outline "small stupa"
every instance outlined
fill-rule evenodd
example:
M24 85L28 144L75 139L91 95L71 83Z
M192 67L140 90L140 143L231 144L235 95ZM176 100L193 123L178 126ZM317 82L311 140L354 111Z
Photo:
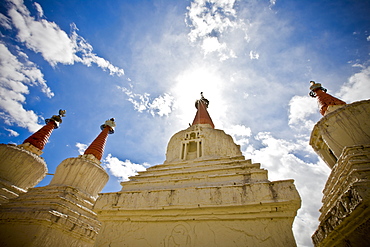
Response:
M122 189L118 192L100 194L94 209L103 225L95 244L97 246L212 246L297 246L292 231L292 223L301 204L301 200L292 180L270 182L267 176L267 170L260 168L260 164L245 159L240 150L240 146L236 145L231 137L222 130L216 129L208 112L209 101L202 95L200 100L196 101L197 112L192 125L188 128L173 135L167 146L166 160L162 164L151 167L126 181L121 183Z
M90 145L87 149L84 154L74 158L68 158L62 161L57 168L54 176L48 186L32 188L26 193L21 195L17 198L9 200L7 204L0 206L0 246L24 246L43 247L50 246L63 247L68 246L89 247L94 246L95 240L101 225L92 209L99 193L108 181L109 177L105 170L101 167L100 162L108 134L114 133L115 123L113 118L107 121L101 127L102 131Z
M320 210L319 225L312 237L313 242L316 247L349 246L358 247L365 246L369 246L370 240L370 132L370 100L363 100L349 104L326 93L326 90L321 87L321 84L311 82L311 95L317 96L320 108L320 112L323 116L319 122L315 125L311 134L310 144L316 152L332 170L329 176L323 191L322 206Z
M54 115L50 118L45 120L46 125L26 139L23 143L17 146L10 144L0 144L0 204L7 203L10 199L18 197L21 194L27 192L28 189L37 185L47 174L47 166L43 158L40 156L54 129L57 129L62 121L62 117L64 117L66 112L65 110L59 110L59 115Z

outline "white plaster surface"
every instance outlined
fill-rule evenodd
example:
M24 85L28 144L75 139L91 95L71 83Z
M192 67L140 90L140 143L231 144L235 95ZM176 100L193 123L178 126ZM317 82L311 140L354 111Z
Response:
M25 193L28 189L37 185L45 176L47 172L47 166L43 159L37 155L29 151L14 145L0 144L0 204L8 202L9 199L18 197L20 194Z
M126 181L121 183L122 187L121 192L100 194L94 208L103 227L94 246L254 246L296 246L292 231L292 224L297 211L300 206L300 198L292 180L269 182L267 175L267 171L260 168L260 164L245 160L240 151L239 146L234 143L231 137L220 130L213 129L208 125L195 125L177 133L169 141L166 157L164 164L151 167ZM190 142L201 142L201 145L193 145L190 149L192 155L184 155L188 150L184 146Z
M315 126L312 132L310 143L318 154L325 160L328 158L320 153L321 149L329 148L335 157L339 159L344 147L348 146L364 144L370 144L370 124L369 120L370 110L370 100L363 100L351 104L345 105L325 115ZM334 163L329 166L332 167Z

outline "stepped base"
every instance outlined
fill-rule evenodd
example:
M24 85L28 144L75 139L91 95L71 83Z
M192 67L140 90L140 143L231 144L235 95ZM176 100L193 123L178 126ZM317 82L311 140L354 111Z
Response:
M296 246L292 230L292 224L297 211L300 206L300 198L292 180L270 182L267 178L267 171L260 168L260 164L254 164L249 160L245 160L238 156L234 158L182 161L155 166L130 178L130 181L122 182L122 191L115 193L101 193L94 207L103 226L96 242L96 246L230 246Z
M370 170L370 145L359 145L345 148L336 165L334 166L324 189L323 205L321 209L320 224L318 228L312 237L315 246L319 247L326 246L367 246L370 241Z

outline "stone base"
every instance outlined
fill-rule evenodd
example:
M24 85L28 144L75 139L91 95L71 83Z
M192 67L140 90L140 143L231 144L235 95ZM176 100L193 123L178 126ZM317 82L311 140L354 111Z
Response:
M318 228L312 237L315 246L341 246L345 247L350 246L368 246L370 242L370 178L370 145L359 145L345 148L338 162L334 167L329 177L324 190L323 205L321 209L320 224Z
M176 216L172 216L174 220L162 221L136 221L136 219L127 218L120 220L113 220L105 224L101 232L102 237L98 237L96 246L105 246L118 247L129 246L152 247L161 246L168 247L173 246L196 247L218 247L241 246L276 247L296 246L294 238L291 229L293 219L274 219L226 220L218 220L216 215L207 220L199 218L186 220L176 220ZM182 211L183 213L189 211Z
M90 196L83 193L71 187L46 186L31 189L26 193L0 207L0 246L35 246L58 246L62 247L67 246L84 246L88 247L94 245L95 239L100 229L100 223L96 218L96 214L91 210L93 203Z

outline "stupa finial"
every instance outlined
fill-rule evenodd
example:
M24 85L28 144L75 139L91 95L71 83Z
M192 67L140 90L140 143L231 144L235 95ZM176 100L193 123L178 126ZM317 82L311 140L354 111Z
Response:
M318 104L319 104L320 112L323 116L326 114L329 106L338 105L345 105L347 104L343 101L331 95L326 93L328 89L323 88L321 84L314 81L310 81L311 87L310 85L310 90L311 90L309 94L311 97L317 98Z
M201 99L197 100L196 99L195 105L197 112L193 122L192 125L199 124L210 124L214 129L214 125L212 120L207 110L209 103L209 101L203 96L203 92L201 92Z
M29 143L40 150L43 150L44 147L48 141L49 138L53 130L58 128L60 124L61 122L62 124L62 117L65 117L66 111L67 110L59 110L59 115L54 115L50 118L45 120L46 125L45 125L39 130L26 139L23 143L24 144Z
M115 120L116 119L112 118L108 120L102 125L100 127L102 131L84 152L85 155L90 154L94 155L96 159L97 158L100 161L104 152L104 150L108 134L113 134L114 132L114 128L116 127Z
M204 96L202 91L200 94L201 94L201 99L197 100L196 99L195 106L197 110L198 108L198 104L201 103L205 104L206 108L208 108L209 102Z

